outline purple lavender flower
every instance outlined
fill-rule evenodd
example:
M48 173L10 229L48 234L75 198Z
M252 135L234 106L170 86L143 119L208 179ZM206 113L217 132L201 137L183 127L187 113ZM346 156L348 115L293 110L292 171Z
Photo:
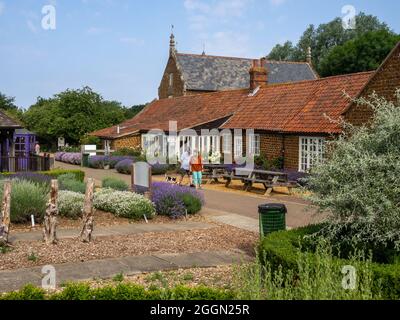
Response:
M127 174L131 174L132 169L132 165L134 162L134 160L132 159L124 159L116 164L115 169L120 173Z
M152 200L155 204L156 208L158 214L168 216L172 218L177 218L183 216L186 212L186 208L183 199L185 195L189 195L194 198L198 199L203 206L204 204L204 196L199 192L195 190L188 187L184 187L176 185L161 182L153 183L153 189Z
M52 178L50 176L37 173L29 172L19 172L21 173L16 173L9 176L7 177L12 180L16 179L20 180L24 180L44 185L50 185Z

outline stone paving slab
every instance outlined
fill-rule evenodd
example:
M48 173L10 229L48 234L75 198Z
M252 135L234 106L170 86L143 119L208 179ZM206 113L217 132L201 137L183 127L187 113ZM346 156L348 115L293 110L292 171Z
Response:
M244 253L236 250L232 251L205 252L178 254L160 254L149 256L134 256L74 263L70 263L55 265L56 273L56 283L59 284L73 281L86 280L90 280L96 278L107 279L121 273L125 275L132 275L142 273L159 271L174 270L182 268L203 267L211 267L247 261L253 259ZM42 277L42 267L35 267L8 271L0 271L0 292L7 292L17 290L28 284L40 286Z
M123 235L129 235L145 233L160 232L186 231L195 230L203 230L213 228L216 226L208 223L187 221L183 222L166 224L132 224L95 228L93 235L96 237ZM9 238L10 242L33 241L38 241L42 240L42 232L38 230L38 231L15 233L11 233ZM61 229L57 231L59 239L66 239L77 238L79 235L79 229Z

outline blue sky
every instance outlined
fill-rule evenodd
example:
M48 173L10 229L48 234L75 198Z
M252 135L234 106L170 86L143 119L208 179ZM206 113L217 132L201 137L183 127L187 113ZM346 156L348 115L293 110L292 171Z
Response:
M201 53L204 44L208 54L256 57L266 55L274 45L289 40L296 42L309 23L317 25L342 15L342 6L353 5L357 12L363 11L377 16L395 31L400 34L400 2L396 0L251 0L151 0L144 1L119 0L0 0L0 92L16 97L18 106L28 107L35 102L38 96L49 97L68 88L79 88L87 84L107 99L117 100L128 106L148 102L157 97L157 90L168 56L170 25L174 23L179 52ZM41 23L43 6L52 4L56 10L56 30L44 30Z

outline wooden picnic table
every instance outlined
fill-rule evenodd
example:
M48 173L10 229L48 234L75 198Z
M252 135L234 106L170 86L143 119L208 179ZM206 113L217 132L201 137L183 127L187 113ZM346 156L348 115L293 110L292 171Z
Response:
M211 183L214 179L215 182L219 182L219 179L223 177L226 173L227 169L227 166L222 164L205 164L204 167L204 176L208 178L207 183Z
M288 187L290 191L295 186L289 182L288 174L280 172L262 170L247 168L236 168L229 174L227 174L223 177L226 181L226 187L229 187L230 183L234 180L238 180L242 181L243 185L243 189L246 191L251 191L253 184L258 183L262 184L266 190L266 196L272 193L274 187Z

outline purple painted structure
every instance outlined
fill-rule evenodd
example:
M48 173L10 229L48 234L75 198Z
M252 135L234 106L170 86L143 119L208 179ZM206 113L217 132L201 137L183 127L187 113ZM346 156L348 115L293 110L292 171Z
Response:
M33 133L25 129L16 129L12 130L2 131L0 142L0 172L17 172L40 171L46 171L50 169L51 165L51 160L49 156L42 157L38 155L35 155L35 146L37 142L36 135Z

